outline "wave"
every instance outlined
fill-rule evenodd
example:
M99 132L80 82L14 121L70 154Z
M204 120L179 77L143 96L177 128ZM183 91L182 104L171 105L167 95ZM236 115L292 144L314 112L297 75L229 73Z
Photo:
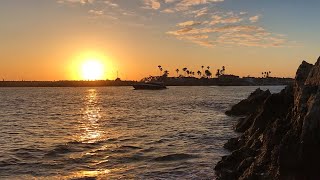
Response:
M111 143L117 140L118 139L107 139L103 140L97 141L90 143L78 141L72 141L65 144L61 144L57 145L52 149L48 151L45 155L48 156L54 156L52 157L59 155L76 152L82 152L88 150L89 150L102 146L106 144Z
M47 156L51 156L53 157L73 152L81 152L82 150L82 148L78 148L69 144L65 144L63 145L57 145L56 147L45 154Z
M153 147L150 147L146 149L142 149L140 152L146 153L155 151L157 148Z
M142 149L142 148L135 146L127 145L123 145L125 146L120 146L120 148L125 149Z
M21 161L19 158L10 157L10 158L5 159L1 161L0 162L0 167L4 167L14 165L16 165L22 162Z
M141 150L142 148L135 146L128 145L125 145L121 146L111 151L114 153L125 153L136 150Z
M182 153L179 153L175 154L171 154L159 157L152 159L155 161L174 161L185 160L189 159L198 158L198 156L196 155Z

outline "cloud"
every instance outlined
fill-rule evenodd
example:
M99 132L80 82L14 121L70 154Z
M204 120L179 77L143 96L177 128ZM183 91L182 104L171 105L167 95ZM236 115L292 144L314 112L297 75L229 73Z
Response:
M191 12L192 15L193 13L196 18L199 17L203 16L208 14L208 7L205 7L200 9L192 11Z
M187 22L178 23L177 26L180 27L187 27L196 26L201 24L201 22L189 21L185 21Z
M232 46L262 47L281 47L285 45L287 41L284 36L279 35L269 32L263 28L258 26L248 25L232 25L212 26L208 25L204 27L182 26L178 24L179 29L172 31L168 31L167 34L175 37L179 40L189 41L196 44L207 47L213 47L218 45L225 46L225 45ZM194 23L192 23L185 23L190 25Z
M157 0L144 0L145 7L144 8L148 9L152 9L156 10L160 8L161 6L160 2Z
M177 37L180 39L178 40L183 40L191 42L197 44L201 46L209 47L213 47L215 46L213 42L207 39L210 37L206 35L186 35L188 36L183 36Z
M200 34L217 33L233 33L237 32L256 33L266 33L266 32L263 28L256 26L238 25L233 25L235 26L226 25L228 26L214 27L204 27L200 28L188 27L184 27L174 31L168 31L167 34L178 36L187 35L191 35L189 34L196 35Z
M248 19L253 23L258 22L260 18L260 16L258 15L254 16L253 16Z
M109 6L114 8L119 7L119 5L111 1L104 1L105 4Z
M84 5L85 4L91 4L95 2L95 0L57 0L58 3L67 3L76 4L76 3Z
M210 25L223 24L231 24L238 23L242 21L243 21L243 19L239 17L229 17L225 18L217 15L215 15L212 17L213 19L210 23Z
M227 33L223 34L218 37L216 42L219 43L233 45L239 46L256 47L265 47L263 48L272 47L283 47L286 42L287 44L287 40L274 34L270 33L258 33L260 32L255 33L235 32L232 33Z
M177 39L179 39L179 36L191 34L194 34L189 32L193 30L193 28L189 27L185 27L183 28L177 30L171 31L166 32L166 34L177 36ZM200 34L198 33L193 33L196 34Z
M89 10L88 13L92 15L99 16L104 15L104 11L94 10Z
M214 42L206 40L205 41L199 40L201 41L192 41L192 42L197 44L201 46L208 47L215 47L215 46Z
M163 10L160 12L169 13L184 11L187 11L191 9L193 7L201 5L206 5L214 3L222 2L225 0L143 0L144 2L145 7L143 8L157 10L161 8L161 3L167 7ZM196 17L198 17L206 14L206 13L208 9L206 8L201 8L203 9L194 12L195 15L196 13Z
M248 12L243 12L221 11L217 10L211 11L209 7L204 7L190 11L188 14L193 18L188 21L177 23L174 30L167 31L166 34L174 37L179 40L188 41L205 47L226 46L235 46L258 47L282 47L288 45L288 41L286 36L276 34L271 32L260 26L251 24L259 21L261 15L250 16ZM203 3L198 0L193 3Z
M160 16L165 14L165 16L171 18L167 25L171 25L173 29L168 29L165 33L170 36L180 40L206 47L225 46L269 47L282 47L287 45L288 41L286 36L282 36L267 30L267 28L253 24L260 20L261 15L253 15L248 12L243 11L235 12L221 9L218 5L225 0L129 0L134 2L134 6L128 6L120 0L57 0L58 3L79 4L83 5L90 4L87 8L92 8L87 10L91 18L106 18L114 20L118 19L117 23L122 23L127 25L132 24L136 24L140 27L144 27L152 22L157 27L156 18L152 18L155 14ZM172 23L172 20L177 21Z
M182 0L178 1L175 2L177 2L174 9L177 11L184 11L188 10L193 6L203 5L211 3L223 2L225 0Z
M172 9L165 9L160 12L166 13L170 14L168 13L174 13L176 12Z

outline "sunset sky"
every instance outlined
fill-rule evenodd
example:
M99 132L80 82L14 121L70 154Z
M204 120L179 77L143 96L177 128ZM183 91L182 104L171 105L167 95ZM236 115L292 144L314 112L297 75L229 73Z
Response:
M226 66L226 73L235 74L242 76L261 76L261 71L272 71L272 76L293 77L298 66L304 58L313 64L319 55L320 29L319 19L320 15L320 0L314 0L175 0L0 0L0 77L9 80L52 80L81 79L81 66L85 61L93 59L98 60L104 65L104 79L115 79L118 70L121 79L129 79L138 80L146 76L159 74L157 66L161 65L173 75L175 69L186 67L194 71L200 70L202 65L211 67L213 72L222 66Z

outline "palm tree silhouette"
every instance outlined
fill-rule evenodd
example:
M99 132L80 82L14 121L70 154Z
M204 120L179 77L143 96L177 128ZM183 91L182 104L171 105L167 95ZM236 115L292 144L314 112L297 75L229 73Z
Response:
M209 78L213 75L212 74L209 70L205 70L205 73L208 79Z
M186 69L186 67L182 69L185 73L185 77L186 75L187 67Z
M201 74L202 74L200 70L198 70L197 73L199 77L200 78L201 78Z
M160 75L161 77L162 67L161 65L158 65Z
M178 78L179 69L176 69L177 76Z
M220 73L223 75L225 74L225 66L222 66L222 69Z
M207 66L208 71L210 68L210 66Z
M221 74L221 73L220 69L217 69L216 75L218 78Z
M167 70L165 70L163 75L167 77L169 75L169 71Z
M271 72L269 71L270 72L266 72L267 76L267 78L271 77L269 76Z
M204 66L203 65L201 66L202 70L202 74L204 74Z
M187 69L186 72L188 75L189 78L190 73L189 69L188 71Z

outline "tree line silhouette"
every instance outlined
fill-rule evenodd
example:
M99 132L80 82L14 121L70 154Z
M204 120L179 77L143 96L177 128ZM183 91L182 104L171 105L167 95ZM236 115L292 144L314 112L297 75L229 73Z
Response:
M187 67L182 68L183 74L179 74L179 72L181 72L179 68L178 67L175 71L176 73L176 77L180 78L185 77L195 77L196 75L200 78L212 78L213 76L212 71L211 73L210 69L212 67L208 66L205 68L207 69L203 69L206 67L202 66L201 67L201 71L199 70L196 72L192 70L187 68ZM168 70L164 70L162 66L160 65L158 65L159 73L160 76L163 76L168 77L169 73L169 71ZM221 69L217 69L216 77L218 77L225 74L225 66L221 66L223 67Z
M271 73L271 71L265 71L267 72L262 72L262 77L265 78L269 78Z
M179 74L179 72L181 72L179 68L178 67L175 71L176 73L176 77L180 78L187 77L195 77L196 75L200 78L212 78L213 76L212 71L211 73L210 69L212 67L208 66L204 70L205 66L201 66L201 71L199 70L196 72L187 68L187 67L182 68L183 74ZM159 72L160 74L158 75L167 77L169 76L169 72L168 70L164 70L162 66L160 65L158 65ZM223 65L221 69L217 69L216 72L215 76L218 77L225 75L226 69L225 65L224 67ZM272 72L270 71L264 71L266 72L262 72L262 78L269 78Z

